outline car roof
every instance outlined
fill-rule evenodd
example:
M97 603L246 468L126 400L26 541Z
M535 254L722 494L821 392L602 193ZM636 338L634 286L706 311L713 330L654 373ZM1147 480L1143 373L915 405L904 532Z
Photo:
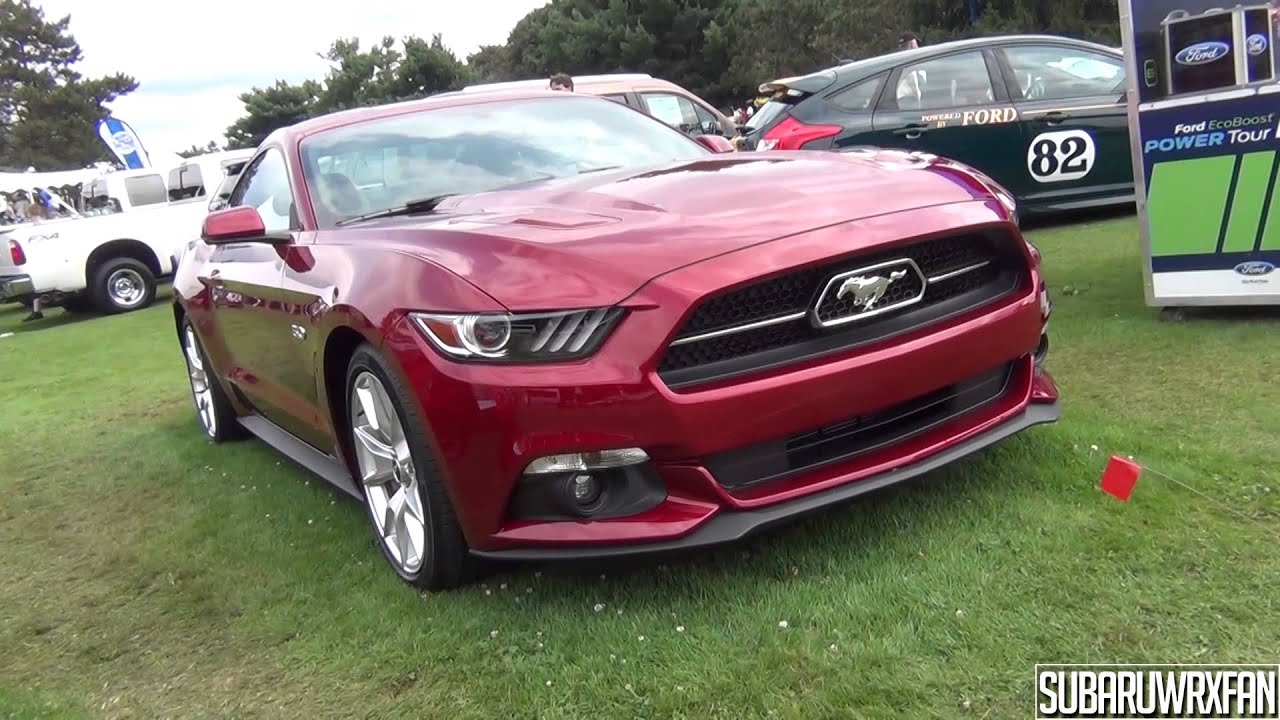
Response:
M629 74L613 74L578 76L573 78L575 89L591 86L625 84L655 80L651 75L639 73ZM506 89L547 89L549 80L545 79L524 80L479 84L464 87L460 92L464 93L487 92Z
M289 147L308 136L331 130L374 120L394 117L443 108L485 104L500 101L531 99L545 99L568 100L594 97L587 94L573 94L546 90L528 90L514 89L483 93L448 92L424 98L374 106L362 107L339 111L306 120L277 130L270 134L263 144L279 144Z
M1082 50L1088 50L1122 58L1122 52L1112 47L1069 37L1039 34L1010 34L951 41L909 50L902 50L864 59L803 75L776 80L760 85L760 92L765 92L769 85L791 86L792 84L825 79L829 82L836 80L846 81L863 77L868 77L904 64L923 61L952 52L994 46L1030 43L1046 43L1077 46Z
M676 92L696 97L693 93L672 82L644 74L608 74L573 77L574 90L582 94L597 95L632 92L659 91ZM459 91L464 94L476 94L513 89L547 89L548 80L534 79L528 80L494 83L468 86Z

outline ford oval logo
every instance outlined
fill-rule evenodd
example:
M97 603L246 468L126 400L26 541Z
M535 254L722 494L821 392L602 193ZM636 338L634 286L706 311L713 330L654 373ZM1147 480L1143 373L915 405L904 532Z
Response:
M1258 33L1250 35L1247 39L1246 48L1249 55L1254 56L1260 55L1266 51L1268 47L1268 38L1263 34Z
M1192 66L1206 64L1222 58L1230 52L1230 47L1226 42L1208 41L1189 46L1178 52L1175 59L1178 64Z
M1244 276L1258 276L1267 275L1273 272L1277 268L1272 263L1264 261L1246 261L1237 265L1233 270L1238 274Z

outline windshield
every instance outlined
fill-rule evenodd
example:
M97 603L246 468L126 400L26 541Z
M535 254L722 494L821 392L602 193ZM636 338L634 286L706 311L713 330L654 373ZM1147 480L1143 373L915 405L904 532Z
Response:
M501 101L429 110L341 127L304 139L299 150L319 226L328 228L345 219L402 206L410 202L442 195L481 192L533 181L616 167L643 167L701 157L710 152L681 133L613 101L587 97L566 97Z

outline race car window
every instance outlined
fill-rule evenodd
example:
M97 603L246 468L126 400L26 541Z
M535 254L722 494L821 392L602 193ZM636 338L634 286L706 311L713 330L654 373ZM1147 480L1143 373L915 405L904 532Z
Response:
M300 158L318 226L327 228L346 220L446 194L479 193L590 172L633 167L649 167L706 156L710 151L682 134L626 108L596 99L563 94L555 98L519 100L495 105L449 107L373 119L327 130L307 137L300 145Z
M907 66L900 74L896 89L897 107L901 110L929 110L968 106L989 103L994 100L994 92L983 55L980 50L951 55Z
M1014 46L1005 48L1004 53L1017 81L1015 97L1024 100L1054 100L1116 94L1123 90L1125 79L1123 60L1102 54L1065 46L1047 46Z
M871 110L875 102L883 77L882 75L870 79L861 81L841 90L828 98L828 103L839 109L851 112L866 112Z
M278 150L269 149L246 170L240 183L232 194L228 206L251 206L258 210L267 232L279 232L291 229L293 225L293 214L292 195L285 162Z

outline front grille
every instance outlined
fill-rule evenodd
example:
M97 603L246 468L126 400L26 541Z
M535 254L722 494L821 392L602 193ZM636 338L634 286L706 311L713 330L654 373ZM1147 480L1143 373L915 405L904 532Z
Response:
M779 480L794 474L852 458L908 439L975 410L1003 396L1009 388L1015 365L1011 362L989 372L890 407L785 438L718 454L704 459L704 466L721 485L730 490L739 490L762 483Z
M663 356L657 372L670 387L679 388L778 365L880 339L949 317L990 301L1016 288L1025 276L1025 261L1010 235L981 233L939 238L853 256L765 279L710 298L695 309ZM886 264L881 273L907 271L885 289L868 317L835 325L857 313L856 294L837 299L835 291L823 292L837 275ZM913 300L911 304L886 311L878 309ZM918 272L901 263L910 260ZM812 310L822 294L822 301L817 311Z

